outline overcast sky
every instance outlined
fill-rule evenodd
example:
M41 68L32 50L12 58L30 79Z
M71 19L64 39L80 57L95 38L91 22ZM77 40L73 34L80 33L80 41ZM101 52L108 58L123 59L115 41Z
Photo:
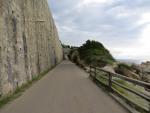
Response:
M79 46L89 39L96 40L102 42L104 46L108 48L113 55L117 58L150 60L150 0L48 0L55 21L59 32L60 39L63 43L72 45Z

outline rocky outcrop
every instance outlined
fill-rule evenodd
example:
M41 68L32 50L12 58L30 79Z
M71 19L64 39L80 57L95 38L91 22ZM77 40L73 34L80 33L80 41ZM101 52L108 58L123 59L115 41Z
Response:
M137 74L125 68L123 69L118 70L121 71L119 73L125 76L135 79L140 80L140 76Z
M133 66L135 70L137 70L138 71L140 76L141 76L142 81L149 82L150 84L150 63L148 60L147 62L143 62L143 63L139 65L135 65Z
M132 67L128 65L123 63L119 63L117 66L116 68L115 66L115 72L123 75L134 79L140 80L141 79L139 75L135 73L135 71Z
M0 95L4 95L9 93L9 92L13 91L18 87L26 83L34 77L54 66L62 60L63 56L62 47L60 42L58 36L57 30L53 19L48 7L47 0L0 0L0 56Z
M148 62L143 62L140 66L141 69L145 72L150 73L150 61L146 61Z

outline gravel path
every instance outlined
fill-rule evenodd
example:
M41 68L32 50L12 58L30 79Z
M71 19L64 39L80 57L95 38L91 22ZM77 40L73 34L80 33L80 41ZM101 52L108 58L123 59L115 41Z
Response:
M63 62L50 72L44 77L41 80L36 83L29 89L20 97L7 105L0 110L0 113L126 113L128 112L124 109L115 101L99 88L88 78L88 74L83 71L69 61L63 61Z

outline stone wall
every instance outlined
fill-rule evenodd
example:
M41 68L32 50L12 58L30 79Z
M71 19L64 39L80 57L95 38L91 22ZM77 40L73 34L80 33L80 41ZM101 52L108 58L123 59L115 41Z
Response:
M62 47L60 42L58 36L57 30L55 24L48 6L47 0L0 0L0 95L4 95L9 93L9 92L13 91L19 86L26 83L34 77L38 75L49 68L54 66L60 62L62 62L61 61L63 57Z

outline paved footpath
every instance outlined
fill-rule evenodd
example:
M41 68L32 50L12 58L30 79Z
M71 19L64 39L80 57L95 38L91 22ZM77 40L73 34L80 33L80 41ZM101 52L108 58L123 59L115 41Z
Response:
M0 110L0 113L127 113L127 111L115 101L99 88L88 78L88 74L86 73L75 65L68 61L63 61L63 62L50 72L44 77L30 88L20 97L12 102L8 104Z

